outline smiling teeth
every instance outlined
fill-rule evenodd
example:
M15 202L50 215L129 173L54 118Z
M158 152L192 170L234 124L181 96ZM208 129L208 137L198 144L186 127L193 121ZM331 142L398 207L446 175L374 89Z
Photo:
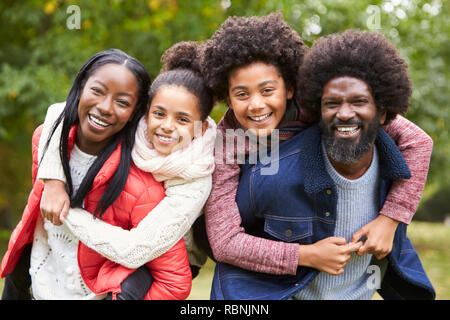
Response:
M104 122L98 119L91 115L89 115L89 119L96 124L100 126L105 127L109 126L110 124Z
M346 133L350 133L356 131L358 128L358 126L355 126L351 127L336 127L337 131Z
M265 119L269 117L270 115L271 117L271 113L261 116L257 117L251 117L249 118L255 121L260 121Z
M158 135L158 137L161 141L168 142L174 141L177 139L169 137L165 137Z

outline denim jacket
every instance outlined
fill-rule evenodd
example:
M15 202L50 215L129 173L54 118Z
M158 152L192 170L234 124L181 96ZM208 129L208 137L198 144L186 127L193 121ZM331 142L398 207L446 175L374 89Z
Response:
M337 200L337 193L335 185L325 168L321 145L320 130L316 124L279 145L278 157L270 161L278 161L278 170L276 174L268 175L261 174L261 168L272 163L246 164L242 166L240 182L236 198L242 218L242 225L248 234L273 240L303 244L310 244L334 235ZM298 267L296 275L277 275L254 272L227 264L218 262L215 269L210 299L287 299L306 286L318 274L318 270L306 267ZM388 257L389 263L378 292L385 299L435 299L435 293L432 285L427 277L416 252L406 234L407 225L399 222L394 239L393 248ZM375 142L377 147L380 161L379 209L381 209L389 190L392 180L410 178L410 172L403 157L395 144L385 131L380 128Z

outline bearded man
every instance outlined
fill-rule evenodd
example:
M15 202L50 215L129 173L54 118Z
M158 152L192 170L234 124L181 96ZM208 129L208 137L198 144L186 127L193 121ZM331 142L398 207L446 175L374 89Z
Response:
M307 55L301 69L299 96L301 106L320 122L279 145L279 169L277 175L262 175L261 170L266 164L243 165L236 199L242 219L242 226L252 235L282 241L300 243L297 275L272 275L252 272L218 262L212 286L212 297L228 299L244 298L253 299L371 299L376 289L384 299L434 299L435 292L406 233L407 224L379 215L393 180L410 178L410 171L399 149L382 127L398 115L407 111L411 92L411 85L406 63L382 34L362 31L347 31L341 34L334 34L318 40ZM379 233L388 249L379 250ZM366 232L376 225L377 232Z

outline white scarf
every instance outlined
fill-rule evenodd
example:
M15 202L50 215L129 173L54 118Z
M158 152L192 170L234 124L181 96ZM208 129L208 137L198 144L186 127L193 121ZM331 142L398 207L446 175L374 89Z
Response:
M216 125L213 119L209 117L207 118L208 124L208 128L202 136L196 138L187 146L181 149L175 151L168 155L163 155L156 151L152 143L148 140L147 131L147 124L144 116L140 120L136 131L135 142L132 152L132 158L137 167L142 170L147 172L151 172L157 181L163 181L174 178L181 178L187 180L208 176L214 171L214 148L216 136Z

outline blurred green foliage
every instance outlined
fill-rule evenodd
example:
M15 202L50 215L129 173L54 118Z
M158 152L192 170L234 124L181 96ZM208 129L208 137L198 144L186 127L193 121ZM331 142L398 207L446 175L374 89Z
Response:
M450 70L448 65L450 54L449 30L450 10L448 2L443 0L375 0L371 1L317 0L194 0L190 1L172 0L139 0L133 1L111 0L104 1L34 0L3 0L0 4L0 166L0 211L4 215L12 215L16 221L21 214L30 186L30 155L31 135L35 127L43 121L46 109L50 104L64 100L78 69L95 52L113 47L121 49L142 61L154 78L160 68L160 55L171 45L182 40L204 40L211 36L220 24L230 15L246 16L263 15L280 10L290 25L295 28L309 45L318 37L350 28L378 30L386 35L397 47L409 63L414 86L412 105L407 117L425 130L433 139L435 144L430 173L425 195L430 198L446 181L450 181L450 143L449 139L450 95L448 88ZM224 106L214 109L215 121L219 120L224 110ZM72 11L70 5L76 5L79 11ZM78 20L80 28L72 28Z

